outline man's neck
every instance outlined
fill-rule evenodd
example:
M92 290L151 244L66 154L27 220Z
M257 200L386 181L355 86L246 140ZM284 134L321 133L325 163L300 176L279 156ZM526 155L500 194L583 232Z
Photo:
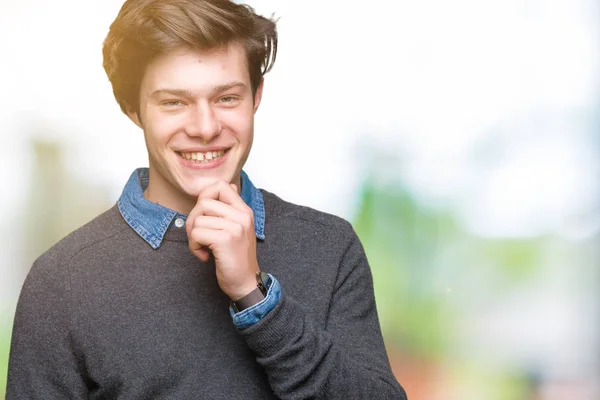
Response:
M184 198L180 196L174 196L173 192L161 190L153 187L150 183L144 193L144 199L175 211L181 214L188 215L195 205L197 199L187 196Z

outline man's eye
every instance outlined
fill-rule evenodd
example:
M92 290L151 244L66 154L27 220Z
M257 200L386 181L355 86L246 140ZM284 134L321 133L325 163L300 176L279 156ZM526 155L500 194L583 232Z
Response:
M161 104L168 107L178 107L183 105L185 104L181 101L179 100L166 100L168 101L163 101Z
M236 101L237 99L237 97L233 96L225 96L221 98L220 97L219 102L224 103L232 103Z

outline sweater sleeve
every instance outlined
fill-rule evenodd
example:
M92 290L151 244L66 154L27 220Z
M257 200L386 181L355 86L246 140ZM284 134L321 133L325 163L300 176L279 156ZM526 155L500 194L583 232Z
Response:
M257 356L257 361L266 371L270 384L276 395L282 399L406 399L406 394L393 376L384 346L376 309L371 271L363 248L355 233L340 264L336 285L333 293L326 327L319 326L306 310L305 306L286 294L283 286L281 299L276 307L258 323L240 332Z
M70 325L72 307L69 298L69 280L66 271L50 268L38 259L34 264L25 281L18 301L13 328L8 370L6 400L35 399L88 399L88 393L72 341Z

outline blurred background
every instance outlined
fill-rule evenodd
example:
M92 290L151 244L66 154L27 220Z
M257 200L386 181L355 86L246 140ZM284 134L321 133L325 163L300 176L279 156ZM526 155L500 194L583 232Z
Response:
M600 2L589 0L406 0L370 2L259 0L248 2L262 14L279 16L280 45L277 64L267 77L263 102L257 115L255 145L245 169L256 184L290 200L350 219L365 245L373 270L379 314L393 370L412 400L522 400L600 400L600 184ZM0 3L0 133L0 247L0 397L4 397L11 325L19 290L32 261L63 236L114 204L134 167L148 166L142 133L120 112L102 67L101 44L123 0L22 0Z

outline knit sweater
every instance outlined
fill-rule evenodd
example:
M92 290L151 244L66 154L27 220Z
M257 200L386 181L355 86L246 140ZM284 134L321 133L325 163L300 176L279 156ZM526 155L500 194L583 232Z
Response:
M257 242L257 256L260 269L276 276L283 292L277 306L258 323L242 331L235 327L228 312L229 300L216 283L214 259L203 263L190 253L185 229L170 227L161 246L156 251L128 226L115 206L63 239L34 262L22 289L15 317L9 364L7 400L38 399L245 399L405 399L405 393L392 374L382 338L375 305L371 272L362 246L350 224L341 218L286 202L262 189L266 209L265 240Z

